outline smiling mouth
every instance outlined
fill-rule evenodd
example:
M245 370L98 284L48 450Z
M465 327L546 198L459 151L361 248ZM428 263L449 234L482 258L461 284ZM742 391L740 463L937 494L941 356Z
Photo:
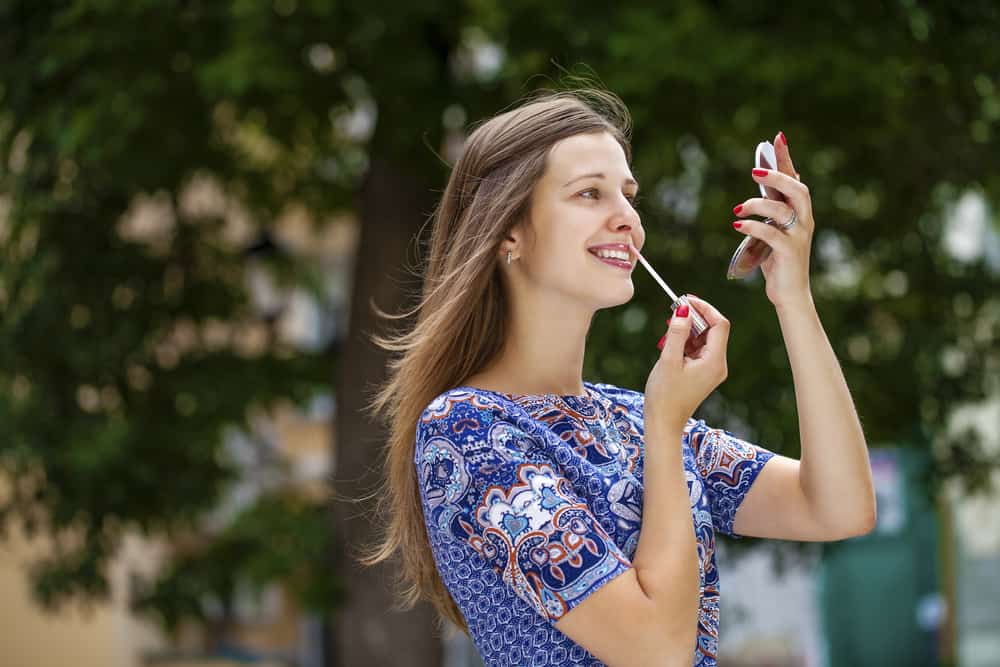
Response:
M594 252L589 253L598 260L606 264L619 268L631 271L633 264L629 261L616 258L600 256Z

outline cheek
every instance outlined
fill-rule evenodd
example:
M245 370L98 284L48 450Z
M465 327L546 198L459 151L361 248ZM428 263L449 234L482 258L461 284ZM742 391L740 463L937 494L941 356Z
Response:
M544 234L539 236L539 250L544 246L546 256L563 260L577 258L585 252L589 241L594 238L595 228L577 212L566 210L552 227L546 230Z

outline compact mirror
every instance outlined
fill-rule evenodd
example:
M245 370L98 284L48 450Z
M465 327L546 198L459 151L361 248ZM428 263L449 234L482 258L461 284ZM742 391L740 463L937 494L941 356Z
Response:
M748 277L758 266L770 256L771 248L765 243L753 237L746 236L736 250L731 260L727 274L727 279L740 279ZM777 160L774 147L768 140L758 143L755 153L754 167L772 170L777 170ZM779 201L785 201L785 197L777 189L759 184L762 197ZM776 225L774 221L768 218L764 220L767 224Z

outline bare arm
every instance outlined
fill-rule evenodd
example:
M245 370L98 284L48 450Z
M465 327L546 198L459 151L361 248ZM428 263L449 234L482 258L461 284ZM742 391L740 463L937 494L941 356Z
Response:
M780 222L780 227L746 219L733 224L739 231L765 241L773 253L761 266L766 280L766 294L776 308L792 369L800 427L801 461L778 457L764 469L737 515L737 533L798 539L833 540L868 532L875 523L876 504L865 438L843 374L816 312L809 283L809 262L811 243L816 228L810 192L795 170L785 136L779 132L774 145L779 169L754 169L751 176L757 183L779 190L785 201L754 197L735 208L740 216L759 215Z
M661 355L647 379L644 403L645 439L642 526L631 568L601 587L557 622L557 628L612 667L685 666L692 664L696 644L700 588L699 558L681 445L684 428L697 406L727 375L725 352L731 324L711 305L701 301L700 315L709 323L704 345L687 355L685 349L692 327L687 304L678 307L670 323Z
M687 483L683 467L681 442L684 425L664 422L652 417L646 420L646 449L644 475L643 527L633 560L640 585L644 592L658 607L673 642L686 649L685 655L688 659L693 653L696 636L700 591L699 559Z
M556 623L557 628L611 667L655 665L691 665L695 649L700 591L700 575L695 533L682 459L681 443L683 424L660 420L647 414L645 428L644 494L642 527L631 569L597 591Z
M803 493L817 520L835 533L854 534L868 531L874 526L876 512L874 488L865 438L847 384L811 299L795 305L778 309L779 320L786 344L793 376L799 418L801 445L799 480Z

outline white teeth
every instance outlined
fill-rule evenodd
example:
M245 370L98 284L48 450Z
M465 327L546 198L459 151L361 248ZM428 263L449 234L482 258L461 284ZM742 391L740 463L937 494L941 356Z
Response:
M630 263L631 258L627 252L618 250L602 249L598 249L593 252L600 257L619 259Z

